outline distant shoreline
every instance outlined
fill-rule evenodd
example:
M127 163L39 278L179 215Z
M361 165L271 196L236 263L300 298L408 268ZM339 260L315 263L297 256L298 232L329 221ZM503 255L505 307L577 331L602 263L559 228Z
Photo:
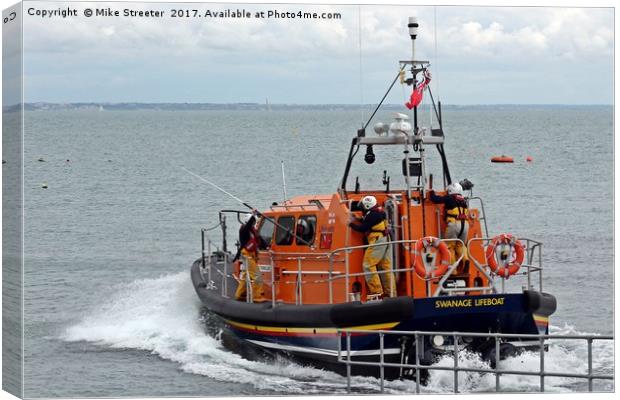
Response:
M107 103L87 102L65 103L34 102L36 103L24 103L24 111L74 110L121 111L144 110L171 111L235 110L276 111L299 110L358 110L362 107L366 109L374 109L377 104L366 104L362 106L358 104L272 104L250 103ZM472 109L525 108L591 108L614 107L610 104L530 104L477 104L468 105L442 104L442 109ZM384 104L382 108L392 110L401 110L405 107L401 104ZM3 111L20 111L20 104L3 107ZM424 105L419 109L428 109L428 105Z

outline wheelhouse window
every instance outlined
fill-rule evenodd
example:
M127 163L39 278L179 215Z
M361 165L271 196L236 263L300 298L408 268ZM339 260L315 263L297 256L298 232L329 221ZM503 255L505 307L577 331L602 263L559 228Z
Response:
M277 245L292 245L294 235L293 234L295 226L295 218L292 216L287 216L278 218L278 225L276 228L275 240Z
M258 230L259 242L259 249L265 249L271 246L273 234L275 226L271 219L262 218L263 219Z
M296 241L296 245L305 245L309 246L313 244L315 239L316 227L317 220L315 215L306 215L299 218L297 222L296 235L297 236Z

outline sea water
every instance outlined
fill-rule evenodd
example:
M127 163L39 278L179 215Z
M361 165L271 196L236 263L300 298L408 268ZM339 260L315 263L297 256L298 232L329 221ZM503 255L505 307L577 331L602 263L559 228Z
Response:
M249 361L224 349L206 326L211 323L192 287L188 268L200 254L200 228L216 225L219 208L241 208L237 203L184 171L183 167L205 177L260 209L282 199L281 160L285 165L288 196L333 192L340 182L350 144L361 122L360 110L326 108L279 110L158 111L150 110L118 111L79 110L27 111L25 117L25 315L25 393L26 397L327 394L346 393L345 378L316 368L294 365L285 359ZM447 157L453 179L469 178L475 185L472 193L483 198L490 234L509 232L543 242L544 290L556 296L559 308L550 320L552 333L612 333L613 245L613 127L611 107L577 107L492 106L486 107L447 107L443 110ZM390 174L393 188L403 183L399 170L402 154L376 149L377 161L373 166L364 165L361 153L349 179L351 184L358 175L362 188L380 187L383 170ZM551 371L586 373L587 364L585 343L554 342L545 357L545 367ZM461 372L458 385L461 392L495 391L495 376ZM594 342L594 369L600 373L613 373L613 342ZM501 376L502 391L537 391L540 381L538 377ZM423 393L451 392L453 385L453 372L433 371ZM566 378L546 378L547 391L587 391L587 381ZM526 353L502 362L502 368L538 370L538 355ZM380 382L375 378L355 377L351 384L356 393L377 393ZM414 382L387 382L387 393L412 393ZM462 353L459 365L482 367L486 364L475 354ZM515 157L515 164L490 164L490 157L503 154ZM595 390L613 391L612 382L595 381ZM438 153L431 148L426 154L432 166L437 166ZM380 112L376 119L389 123L391 111ZM433 185L442 186L437 171ZM438 362L451 366L451 357Z

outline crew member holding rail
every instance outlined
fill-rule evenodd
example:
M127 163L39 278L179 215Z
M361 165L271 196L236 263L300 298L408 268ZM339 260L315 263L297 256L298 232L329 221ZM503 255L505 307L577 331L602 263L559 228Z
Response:
M463 254L463 266L468 262L467 249L462 245L467 243L469 225L467 220L468 208L467 203L463 195L463 190L461 185L455 182L447 186L447 195L443 196L436 195L434 191L430 191L430 198L433 203L440 203L445 204L445 208L446 228L444 238L449 239L460 239L463 243L452 241L447 243L451 256L450 264L452 264Z
M258 270L258 235L255 227L256 217L252 214L244 214L241 219L242 224L239 231L239 248L233 262L238 261L241 257L241 271L238 282L238 286L235 295L235 299L240 300L246 300L247 296L246 281L249 277L251 288L251 296L252 302L262 302L266 301L263 295L261 276Z
M349 226L356 231L365 233L367 244L380 244L366 248L363 260L363 268L366 274L365 278L370 292L369 296L376 295L384 297L396 297L395 279L392 270L390 255L390 247L387 243L387 237L388 232L385 214L381 207L378 206L377 199L373 196L366 196L359 201L362 206L364 215L362 219L355 222L350 222ZM383 273L376 273L379 269Z

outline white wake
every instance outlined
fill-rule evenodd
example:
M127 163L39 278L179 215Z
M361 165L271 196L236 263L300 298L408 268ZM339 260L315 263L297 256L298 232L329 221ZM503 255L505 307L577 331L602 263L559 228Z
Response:
M200 316L201 305L195 293L187 271L176 274L141 280L119 286L111 297L89 313L82 321L66 329L61 339L68 341L84 341L113 348L141 349L176 363L183 372L202 375L217 381L251 385L256 389L279 392L283 394L329 394L346 392L346 380L338 374L314 368L297 365L282 359L266 362L249 361L223 348L220 342L207 334ZM545 367L550 371L586 372L587 363L585 341L579 346L557 343L545 355ZM492 374L459 373L459 392L491 392L495 390L495 378ZM451 393L453 386L453 371L432 371L428 383L421 390L427 393ZM501 376L502 391L537 391L540 380L536 377ZM594 370L613 373L613 342L594 346ZM539 365L538 354L527 353L501 362L502 369L522 369L536 371ZM585 391L587 383L567 378L546 378L546 389L557 391ZM355 376L350 383L356 392L378 392L379 379ZM386 393L412 393L416 383L409 381L386 382ZM489 367L476 355L462 352L459 361L460 366ZM597 382L596 390L613 390L612 384ZM554 333L577 333L569 327L554 329ZM439 361L439 365L452 365L452 359L447 357Z

